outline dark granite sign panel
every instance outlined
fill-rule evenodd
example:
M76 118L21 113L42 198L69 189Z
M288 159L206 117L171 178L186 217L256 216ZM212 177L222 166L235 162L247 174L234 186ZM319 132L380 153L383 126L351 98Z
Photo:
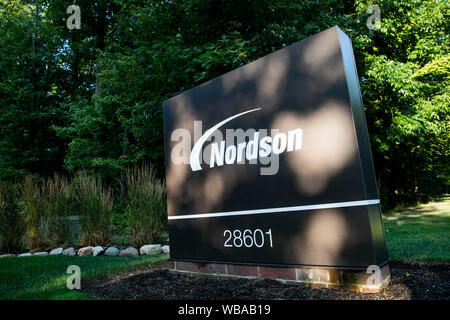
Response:
M164 102L165 157L171 258L175 260L272 265L298 265L365 268L369 265L382 265L388 261L374 170L355 63L350 39L336 26L311 37L291 45L176 96Z

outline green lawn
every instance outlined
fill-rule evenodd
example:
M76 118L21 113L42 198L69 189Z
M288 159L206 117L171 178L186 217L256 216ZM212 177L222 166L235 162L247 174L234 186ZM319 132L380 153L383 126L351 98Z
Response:
M428 261L450 261L450 196L446 196L429 203L406 209L387 212L383 214L384 223L390 260L415 261L423 262Z
M98 257L88 256L84 257L72 256L59 256L12 258L4 258L0 259L0 299L92 299L91 297L75 290L69 290L66 285L67 279L70 275L66 273L68 265L76 265L80 267L81 275L81 287L83 287L83 281L97 275L116 272L138 266L143 266L168 260L168 254L161 254L154 256L141 256L132 258L126 257L108 257L104 256Z

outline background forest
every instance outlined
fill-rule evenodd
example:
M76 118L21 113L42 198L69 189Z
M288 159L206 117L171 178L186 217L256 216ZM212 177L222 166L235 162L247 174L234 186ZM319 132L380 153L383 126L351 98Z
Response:
M80 169L100 177L105 185L119 186L126 169L135 164L150 164L160 178L164 177L162 122L162 101L179 93L290 44L337 24L353 41L381 200L384 208L426 200L432 195L448 193L449 182L450 56L450 3L445 0L303 0L236 0L181 0L177 1L129 0L50 0L0 0L0 180L6 183L15 181L27 173L39 180L58 173L63 176L74 174ZM81 29L68 29L66 8L74 3L81 8ZM366 11L370 4L377 4L381 10L381 28L371 30L365 25L371 14Z

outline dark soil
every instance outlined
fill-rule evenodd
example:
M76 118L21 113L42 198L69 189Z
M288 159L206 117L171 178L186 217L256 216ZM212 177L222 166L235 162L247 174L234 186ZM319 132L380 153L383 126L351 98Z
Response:
M377 294L366 294L334 289L318 288L311 289L299 284L284 284L274 280L221 279L190 277L179 274L170 273L164 264L156 265L153 269L143 268L135 269L124 273L106 276L82 283L82 291L90 295L106 299L129 299L188 300L259 299L268 300L291 299L310 300L315 299L338 300L346 300L350 299L361 300L387 300L391 299L410 300L450 300L450 263L428 264L414 264L398 262L391 262L391 281L387 288Z

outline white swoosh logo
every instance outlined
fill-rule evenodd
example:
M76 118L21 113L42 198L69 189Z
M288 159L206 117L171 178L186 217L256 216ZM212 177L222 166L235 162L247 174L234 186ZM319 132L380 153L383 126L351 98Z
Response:
M206 141L213 133L215 131L223 125L232 120L245 114L256 111L262 108L256 108L237 114L222 121L209 129L198 139L193 148L190 155L190 164L192 171L198 171L202 169L200 165L200 152L203 145Z

